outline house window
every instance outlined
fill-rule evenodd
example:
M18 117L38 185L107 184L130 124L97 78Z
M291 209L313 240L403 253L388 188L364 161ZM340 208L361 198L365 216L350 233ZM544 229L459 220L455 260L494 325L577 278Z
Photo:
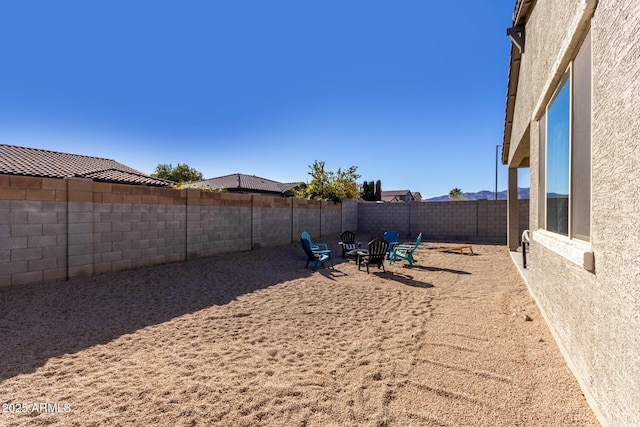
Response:
M568 236L569 168L570 134L570 86L571 80L568 72L560 84L558 92L550 104L547 111L547 156L546 163L547 167L546 180L546 220L547 230Z
M540 161L541 168L540 197L540 226L548 231L589 242L590 236L591 194L591 40L589 32L560 82L540 122Z

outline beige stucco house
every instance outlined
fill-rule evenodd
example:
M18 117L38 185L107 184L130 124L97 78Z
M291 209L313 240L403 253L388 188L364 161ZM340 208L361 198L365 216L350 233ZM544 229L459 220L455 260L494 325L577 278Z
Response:
M530 167L530 220L531 238L529 260L528 285L593 409L603 425L622 426L640 426L640 0L518 0L509 34L512 40L502 161L509 166L509 247L515 251L519 244L517 198L517 168Z
M389 203L406 202L410 202L415 200L414 193L409 190L393 190L389 191L381 191L381 201Z

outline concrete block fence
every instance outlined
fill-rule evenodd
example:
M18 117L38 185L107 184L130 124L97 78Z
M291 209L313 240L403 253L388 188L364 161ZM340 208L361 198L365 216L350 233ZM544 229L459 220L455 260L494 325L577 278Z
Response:
M0 287L58 280L210 256L219 253L251 250L257 248L297 242L302 231L307 231L316 238L328 235L338 235L342 229L343 204L338 203L242 194L202 192L194 189L182 190L95 182L81 178L56 179L0 175Z
M470 201L391 203L358 203L358 232L374 235L382 235L385 231L392 230L399 232L402 239L413 240L422 231L423 238L429 240L479 242L506 244L507 232L507 205L505 200L492 201L488 200ZM520 233L528 227L528 220L529 200L519 200Z
M253 195L205 192L193 189L174 189L118 184L101 183L79 178L57 179L0 175L0 287L60 280L145 266L206 257L225 252L245 251L297 242L301 233L306 230L315 239L327 236L338 236L344 229L378 236L389 230L399 231L403 239L411 240L421 231L426 239L476 241L506 244L506 201L486 201L386 204L346 201L342 203ZM524 200L520 204L521 229L527 228L528 201Z

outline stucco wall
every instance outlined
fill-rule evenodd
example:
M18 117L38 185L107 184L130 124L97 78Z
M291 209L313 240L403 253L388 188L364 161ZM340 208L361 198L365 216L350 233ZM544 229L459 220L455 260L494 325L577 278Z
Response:
M593 173L592 206L592 239L596 260L596 280L591 307L596 309L594 315L606 321L599 321L598 330L586 337L590 341L597 339L598 357L593 364L596 374L594 389L597 397L603 402L603 410L609 419L636 425L640 424L640 303L640 1L601 1L593 19L593 118L592 139Z
M582 266L570 261L566 255L536 241L536 231L531 245L529 286L594 410L603 424L615 426L640 425L640 316L640 188L640 3L617 0L600 0L597 5L591 22L592 54L592 149L591 248L595 261L595 272L589 272ZM567 33L567 29L575 25L577 16L587 2L583 0L538 0L526 24L526 51L523 57L517 97L512 145L516 143L522 132L530 125L531 187L530 228L537 231L539 220L540 174L539 127L537 121L532 120L550 81L562 49L574 35Z
M526 40L525 53L521 56L520 74L517 91L517 101L515 105L511 142L512 146L517 145L524 136L538 102L543 95L553 74L551 72L559 58L560 50L570 36L569 32L573 22L583 8L585 0L538 0L526 24Z

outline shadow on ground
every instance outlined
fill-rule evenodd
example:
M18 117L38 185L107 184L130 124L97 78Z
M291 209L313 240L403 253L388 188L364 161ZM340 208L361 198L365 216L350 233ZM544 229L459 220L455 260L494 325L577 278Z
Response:
M430 266L425 266L414 264L413 266L405 265L404 264L404 268L409 269L409 270L414 269L433 272L443 272L455 274L468 275L473 274L466 271L453 269L441 268Z
M0 350L0 381L24 373L29 373L44 365L48 359L105 343L125 334L212 306L227 304L240 296L282 283L312 275L311 269L304 269L306 258L298 243L285 246L261 249L250 253L221 254L210 258L149 267L67 281L0 290L0 332L2 339ZM345 274L337 270L319 268L320 274L330 277ZM274 263L273 251L281 252ZM229 284L228 277L236 278Z
M415 280L413 276L407 274L396 272L386 271L388 272L377 272L373 273L373 274L386 280L390 280L395 281L404 285L419 288L431 288L435 286L430 283Z

